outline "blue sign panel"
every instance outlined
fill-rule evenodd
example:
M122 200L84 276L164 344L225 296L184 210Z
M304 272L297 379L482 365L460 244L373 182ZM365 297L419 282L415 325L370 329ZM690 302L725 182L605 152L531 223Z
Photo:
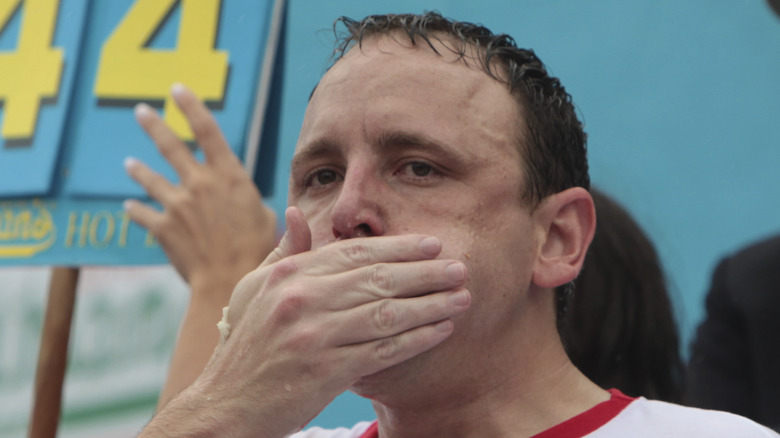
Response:
M143 197L143 191L126 175L123 164L126 157L136 157L175 182L176 176L135 121L133 107L141 101L157 107L167 124L185 141L191 141L193 136L182 114L174 105L169 91L174 83L183 83L211 108L231 147L239 157L256 156L260 108L264 108L263 80L267 80L264 55L274 50L273 21L280 19L281 0L1 0L0 13L0 265L27 264L39 265L128 264L165 263L164 253L146 231L129 222L121 207L127 197Z
M31 195L40 196L48 194L51 188L66 119L70 105L74 80L80 55L81 41L87 13L88 0L35 1L27 0L0 1L0 147L0 197Z

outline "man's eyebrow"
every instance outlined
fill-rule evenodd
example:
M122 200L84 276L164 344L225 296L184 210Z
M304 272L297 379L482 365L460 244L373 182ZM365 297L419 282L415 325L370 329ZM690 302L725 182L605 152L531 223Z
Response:
M382 133L379 137L378 142L380 149L386 149L395 146L405 145L416 146L425 146L436 143L421 134L398 131L390 131Z
M337 153L337 148L330 142L323 141L314 143L303 148L293 156L290 167L293 171L297 168L303 166L308 162L326 156L331 156Z
M441 142L429 136L422 133L402 131L389 131L380 135L377 147L380 153L392 153L392 151L402 149L425 151L439 158L444 162L455 163L464 159L463 155L448 147Z
M423 134L411 132L394 131L390 131L380 135L378 143L379 150L382 152L387 152L399 147L407 147L418 148L434 152L443 156L452 156L453 152L435 140Z
M417 148L431 152L444 158L456 159L457 155L450 149L445 147L435 140L426 135L420 133L400 131L388 131L379 135L378 140L372 145L381 153L389 153L400 148ZM330 141L323 140L321 141L316 141L304 147L292 157L290 169L294 172L297 168L305 167L306 163L325 157L331 157L342 154L338 146Z

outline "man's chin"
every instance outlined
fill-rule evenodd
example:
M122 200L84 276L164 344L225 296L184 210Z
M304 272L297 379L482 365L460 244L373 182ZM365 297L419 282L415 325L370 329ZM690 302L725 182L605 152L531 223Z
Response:
M348 390L362 397L374 400L380 400L390 396L392 398L398 395L407 395L417 390L423 389L425 383L423 361L422 356L418 356L385 369L373 374L362 377L353 384Z
M362 377L353 384L349 389L350 392L365 398L374 399L391 388L401 386L404 379L404 374L399 372L405 362L385 369L373 374Z
M441 356L446 354L445 344L448 344L449 339L429 350L419 354L402 362L375 373L361 377L350 387L349 391L366 398L374 400L380 400L386 397L392 398L405 397L423 391L427 391L435 385L436 376L440 376L448 361Z

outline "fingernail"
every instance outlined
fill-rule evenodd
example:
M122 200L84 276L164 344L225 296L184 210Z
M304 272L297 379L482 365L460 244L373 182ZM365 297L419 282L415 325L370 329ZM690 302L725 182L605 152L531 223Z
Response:
M182 83L178 82L175 82L171 87L171 94L175 96L179 95L185 92L186 88Z
M133 167L137 165L138 161L138 160L133 157L126 157L124 160L124 166L126 170L129 170Z
M451 263L445 267L445 273L448 279L452 281L463 281L465 278L466 270L464 264L456 261Z
M134 110L135 116L138 118L143 118L147 117L152 114L153 110L152 109L148 104L143 103L139 103L135 106Z
M451 305L458 307L464 306L468 304L470 299L469 291L464 290L453 292L449 295L449 301Z
M441 243L438 238L432 237L427 237L419 242L419 248L422 253L429 256L434 256L438 255L441 250Z
M124 211L128 211L131 207L133 203L133 200L128 199L123 202L123 207Z

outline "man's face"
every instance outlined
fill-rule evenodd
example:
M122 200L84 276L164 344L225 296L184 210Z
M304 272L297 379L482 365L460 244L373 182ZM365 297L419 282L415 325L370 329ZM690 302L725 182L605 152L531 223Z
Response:
M442 46L438 47L441 57L424 44L409 48L385 36L366 40L361 49L354 48L323 77L307 108L293 163L289 201L303 211L311 228L314 248L343 238L414 233L437 236L443 243L441 258L461 259L468 268L472 306L465 316L455 320L455 333L440 346L399 366L416 367L413 374L422 378L456 366L474 375L475 357L509 338L528 288L536 247L533 216L522 198L524 175L518 145L522 128L517 126L520 110L505 85L487 76L480 67L467 66Z

